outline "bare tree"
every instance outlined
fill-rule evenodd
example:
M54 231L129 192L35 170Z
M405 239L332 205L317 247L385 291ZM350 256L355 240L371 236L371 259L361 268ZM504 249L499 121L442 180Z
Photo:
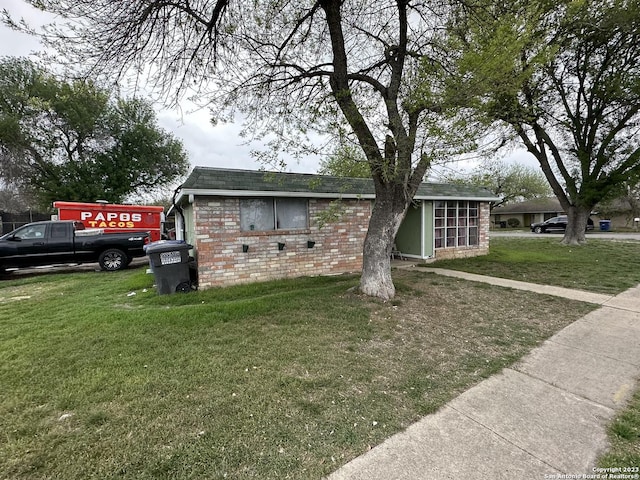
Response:
M302 144L306 133L314 131L355 137L369 164L377 193L364 248L364 262L360 288L364 293L388 300L396 293L391 277L389 256L399 225L432 159L444 155L449 146L431 139L430 132L440 108L418 79L419 63L438 54L433 48L447 9L437 2L345 0L259 0L248 2L229 0L123 0L116 2L109 0L28 0L70 21L63 25L50 27L43 39L58 50L69 64L89 65L94 72L114 74L121 79L132 73L175 98L192 90L213 109L217 118L224 120L241 111L253 135L276 134L281 141L276 148Z

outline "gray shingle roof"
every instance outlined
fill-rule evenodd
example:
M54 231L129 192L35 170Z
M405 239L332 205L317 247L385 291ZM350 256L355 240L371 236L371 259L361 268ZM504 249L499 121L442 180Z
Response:
M323 175L212 168L208 167L195 167L182 185L182 194L238 196L273 194L284 194L292 196L333 197L354 197L373 198L375 193L372 179L336 177ZM419 199L454 199L497 200L490 191L479 187L423 182L414 198Z
M497 207L493 209L493 214L510 214L533 213L558 213L564 211L557 198L553 197L554 198L540 198L519 202L508 203Z

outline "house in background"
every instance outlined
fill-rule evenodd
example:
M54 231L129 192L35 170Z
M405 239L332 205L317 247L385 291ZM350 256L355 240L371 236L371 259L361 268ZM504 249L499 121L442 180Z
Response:
M510 223L515 224L514 220L508 221L514 218L518 223L517 228L527 228L533 223L542 222L556 216L563 215L564 211L556 197L550 197L548 198L541 198L518 202L504 204L494 208L490 215L491 226L497 228L506 228Z
M607 219L611 221L611 228L615 229L626 228L632 228L636 230L640 227L640 199L632 196L624 196L605 202L600 203L595 207L596 213L591 217L598 220L603 219Z
M372 179L334 177L318 175L196 167L182 185L172 210L176 218L176 235L194 247L200 288L291 277L358 272L362 269L363 246L375 197ZM482 188L457 185L422 183L396 237L396 249L405 257L417 259L463 257L487 254L489 246L489 202L497 200L492 193Z
M553 198L543 198L505 204L494 208L490 215L491 226L497 228L503 228L517 220L518 224L517 228L528 228L533 223L542 222L550 218L566 214L558 201L554 196ZM620 198L612 201L596 205L590 217L597 229L600 220L609 220L611 229L638 227L640 222L635 221L639 209L634 209L628 199Z

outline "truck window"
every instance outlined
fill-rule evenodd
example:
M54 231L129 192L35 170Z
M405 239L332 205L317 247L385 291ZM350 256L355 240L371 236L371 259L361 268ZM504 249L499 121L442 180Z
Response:
M41 225L31 225L17 231L15 236L22 239L33 239L44 238L46 230L46 223Z
M67 226L66 224L57 224L55 223L51 225L51 238L54 239L59 239L66 238Z

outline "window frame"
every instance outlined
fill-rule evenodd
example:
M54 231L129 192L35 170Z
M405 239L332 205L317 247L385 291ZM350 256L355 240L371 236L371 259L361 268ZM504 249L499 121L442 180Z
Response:
M468 248L478 247L480 242L480 232L479 228L480 216L480 202L476 201L458 200L442 200L434 202L434 249L459 248Z
M13 235L13 237L23 240L41 240L46 238L47 232L48 224L27 224L17 229ZM35 234L32 236L23 236L26 231ZM36 235L36 233L40 233L42 235Z
M302 197L240 197L239 202L240 232L269 232L292 231L304 231L309 229L309 199ZM271 228L250 228L246 223L244 218L247 213L242 214L245 208L243 203L257 200L264 201L270 205L269 212L272 217L270 223ZM304 204L304 211L305 217L304 226L297 227L291 226L281 227L282 219L278 214L278 202L296 202L300 204Z

